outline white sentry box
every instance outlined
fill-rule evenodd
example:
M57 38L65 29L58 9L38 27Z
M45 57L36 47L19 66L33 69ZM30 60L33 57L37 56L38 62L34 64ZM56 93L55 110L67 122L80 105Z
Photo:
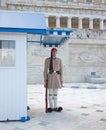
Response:
M11 120L18 120L25 121L30 119L27 115L27 66L26 68L27 62L26 63L27 56L26 54L27 50L27 35L28 33L33 34L40 34L38 35L46 34L46 24L45 17L43 13L28 12L14 11L0 11L0 121Z
M0 41L4 41L4 45L5 43L5 41L13 41L14 47L12 51L14 51L12 55L11 52L11 48L7 50L7 53L4 48L1 50L5 52L0 55L4 56L3 58L6 60L2 62L0 68L0 120L21 120L22 116L23 117L27 118L27 83L26 78L27 80L26 63L26 34L10 33L1 33L0 31ZM7 58L9 54L11 55L10 57L14 56L13 57L13 64L9 63L7 63L12 61L9 61L9 58ZM8 61L9 62L5 62L7 59Z

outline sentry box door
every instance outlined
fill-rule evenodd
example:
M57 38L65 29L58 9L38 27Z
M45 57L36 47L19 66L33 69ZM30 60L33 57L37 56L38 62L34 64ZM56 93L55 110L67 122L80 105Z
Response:
M7 120L19 120L23 117L27 117L27 91L26 70L26 34L10 33L1 33L0 31L0 121Z

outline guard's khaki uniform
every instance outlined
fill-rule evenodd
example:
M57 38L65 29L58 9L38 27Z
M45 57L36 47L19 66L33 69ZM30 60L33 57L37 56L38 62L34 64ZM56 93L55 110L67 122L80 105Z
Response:
M46 81L47 79L48 83L48 88L61 88L62 87L61 82L62 80L63 82L63 72L62 63L61 59L56 57L57 58L53 58L53 68L54 72L51 74L49 73L50 59L51 58L47 58L45 61L44 72L44 80ZM56 71L60 71L60 74L57 74Z

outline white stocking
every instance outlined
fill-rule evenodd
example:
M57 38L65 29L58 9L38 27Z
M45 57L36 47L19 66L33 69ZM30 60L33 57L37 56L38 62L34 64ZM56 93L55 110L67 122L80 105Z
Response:
M58 89L49 89L49 102L50 108L56 108L57 106L57 97Z

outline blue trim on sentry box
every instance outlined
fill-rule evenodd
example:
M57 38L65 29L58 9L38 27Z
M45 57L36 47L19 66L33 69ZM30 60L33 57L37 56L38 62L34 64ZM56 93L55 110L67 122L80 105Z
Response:
M35 34L44 34L45 36L46 32L46 29L35 29L21 28L2 28L1 26L0 31L1 32L17 32L22 33Z

